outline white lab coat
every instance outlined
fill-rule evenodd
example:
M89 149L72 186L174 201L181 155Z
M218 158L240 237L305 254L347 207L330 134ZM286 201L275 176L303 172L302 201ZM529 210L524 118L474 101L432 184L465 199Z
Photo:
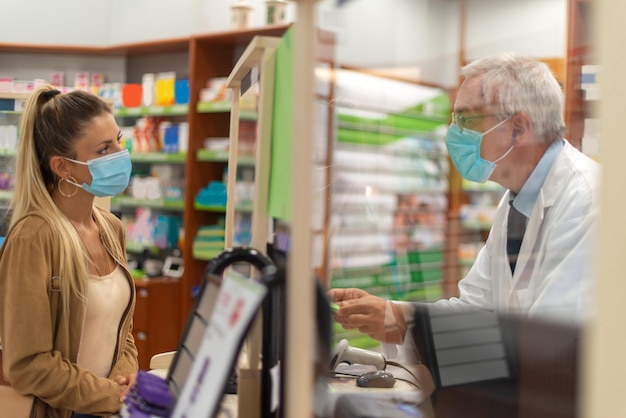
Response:
M565 145L553 164L538 197L527 225L515 272L512 276L506 252L509 191L505 193L497 208L493 225L485 245L481 250L467 276L459 282L460 297L436 302L436 306L460 309L468 305L493 311L579 323L591 314L592 288L594 273L593 263L599 203L600 166L565 141Z

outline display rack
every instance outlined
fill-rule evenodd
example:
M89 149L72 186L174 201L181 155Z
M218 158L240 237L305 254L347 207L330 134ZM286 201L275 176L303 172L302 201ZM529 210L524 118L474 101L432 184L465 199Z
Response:
M86 68L75 68L76 71L90 69L106 60L126 69L124 74L114 73L110 82L140 82L142 73L174 70L178 73L188 75L190 88L190 106L156 107L124 109L120 108L115 109L116 116L123 118L149 115L177 117L189 122L189 145L187 154L167 155L151 153L131 156L137 164L167 163L185 166L184 197L182 201L153 201L133 199L123 196L112 200L112 209L124 211L139 207L149 207L157 211L173 211L182 215L184 231L181 248L184 262L184 273L180 279L166 286L174 286L158 301L159 309L178 319L177 329L168 328L168 338L159 340L158 351L173 350L192 302L194 289L200 284L208 260L194 257L192 249L193 238L200 226L212 223L224 214L224 209L215 211L194 207L194 198L200 189L213 180L221 180L228 159L210 157L202 153L204 139L209 136L228 137L230 104L212 109L197 107L200 89L206 86L207 80L214 77L227 77L243 50L256 35L281 36L289 25L272 25L260 28L202 34L186 37L100 47L89 47L66 45L39 45L0 43L0 74L15 67L22 60L25 66L33 62L33 56L37 57L40 69L27 69L30 75L46 79L54 63L59 66L81 65ZM152 327L153 323L144 325L155 330L148 338L160 338L153 334L161 329ZM144 360L155 353L141 351L140 356ZM10 199L10 192L2 191L0 198ZM151 293L156 293L156 282L150 285ZM13 155L10 151L0 149L0 154ZM134 247L130 242L130 248L138 251L143 247ZM10 62L4 60L3 56L11 57ZM256 115L245 115L253 119ZM149 317L147 321L157 321Z
M448 173L449 164L443 137L450 113L448 94L442 89L354 70L338 69L335 75L337 94L335 105L337 116L336 144L333 154L331 244L331 287L358 287L386 299L420 301L431 301L441 297L445 219L447 207ZM357 332L348 332L336 326L335 339L347 338L353 346L368 347L377 343Z

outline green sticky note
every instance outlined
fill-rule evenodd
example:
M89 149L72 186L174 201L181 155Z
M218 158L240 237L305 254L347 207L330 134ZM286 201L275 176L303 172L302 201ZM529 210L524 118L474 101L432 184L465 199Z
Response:
M291 165L293 140L293 52L292 48L293 38L293 26L286 33L275 51L275 59L272 132L271 164L268 205L268 213L273 217L287 221L291 220L292 193L291 186L292 169Z

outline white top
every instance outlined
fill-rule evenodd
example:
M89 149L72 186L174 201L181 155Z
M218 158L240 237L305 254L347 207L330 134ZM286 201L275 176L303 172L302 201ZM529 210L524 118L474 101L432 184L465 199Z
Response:
M459 282L460 297L435 302L438 306L460 308L465 306L579 324L593 313L593 257L599 208L599 197L600 165L565 142L562 150L554 162L539 193L527 225L514 274L511 273L506 251L506 234L510 195L508 190L504 195L495 214L494 225L485 244L465 278Z
M103 276L89 275L87 295L87 309L77 363L100 377L107 377L111 369L118 336L118 331L121 319L128 304L130 296L130 287L122 269L117 264L115 269L110 274Z

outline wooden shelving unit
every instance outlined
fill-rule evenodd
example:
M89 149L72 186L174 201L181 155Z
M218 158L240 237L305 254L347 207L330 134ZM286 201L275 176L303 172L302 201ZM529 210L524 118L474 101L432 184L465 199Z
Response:
M198 192L210 182L222 179L227 160L223 161L197 158L198 154L203 148L203 140L207 137L228 137L230 125L230 106L220 111L209 111L201 106L199 110L196 105L188 114L189 130L189 145L185 176L185 209L183 213L183 223L185 230L185 237L183 248L185 271L182 281L182 299L180 308L185 315L191 307L193 287L199 284L207 264L207 260L197 259L193 256L193 237L201 226L215 224L224 213L204 210L195 208L194 199ZM201 35L191 38L189 48L189 67L190 103L199 103L199 90L206 85L208 79L218 77L228 77L239 57L254 36L281 36L289 26L281 25L257 29Z
M568 18L567 35L567 67L565 91L565 121L567 128L566 138L577 148L581 150L584 131L584 121L586 113L584 94L581 85L581 72L583 64L594 64L591 60L592 55L591 46L591 16L592 0L568 0L567 7Z
M185 267L183 277L177 281L168 281L166 286L142 282L137 284L153 293L158 290L168 288L158 299L158 310L167 317L176 319L165 326L156 324L151 314L141 320L144 328L151 330L142 344L160 351L174 350L193 300L192 294L194 287L200 284L208 261L194 257L192 249L193 239L200 226L215 223L219 216L223 216L223 211L209 211L193 206L196 194L211 181L221 180L228 159L206 157L201 151L205 137L229 137L230 105L219 109L208 109L203 105L198 106L200 89L205 87L208 79L216 77L227 77L248 43L257 35L281 37L289 25L274 25L252 29L201 34L188 37L100 47L90 47L70 45L36 45L9 43L0 43L0 60L3 53L14 55L25 54L38 54L55 56L108 57L124 59L136 66L137 62L157 63L149 72L170 71L169 65L185 69L189 78L190 96L189 106L174 106L166 108L151 108L115 109L116 116L123 117L157 116L166 115L186 120L189 124L189 144L187 153L165 156L150 154L132 156L137 162L185 164L185 196L183 201L150 202L124 197L113 199L113 203L126 207L148 206L158 210L182 211L185 239L181 249ZM132 83L139 82L136 69L128 73L125 82ZM16 93L4 93L0 97L17 99L24 98L28 94ZM168 57L188 57L187 62L169 62ZM142 352L144 357L155 350L147 349ZM247 118L254 120L256 116L251 111ZM142 357L141 362L145 365L147 360ZM151 298L146 303L153 304Z

